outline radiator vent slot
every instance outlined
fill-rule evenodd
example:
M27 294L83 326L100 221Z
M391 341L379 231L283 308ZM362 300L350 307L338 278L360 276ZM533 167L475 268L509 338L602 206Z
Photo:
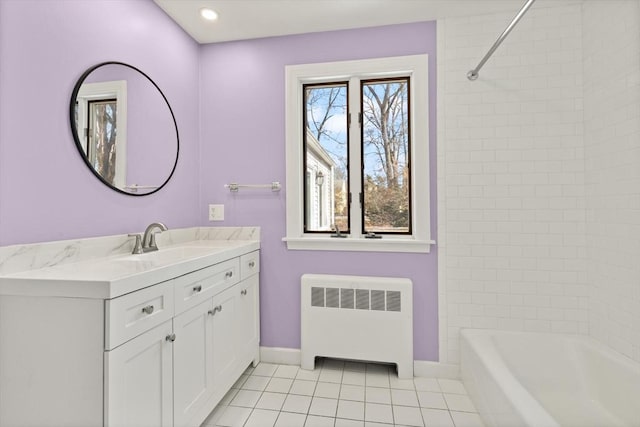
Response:
M381 311L385 311L385 291L383 290L372 290L371 293L371 308L372 310Z
M397 312L401 312L401 291L358 289L323 287L311 287L311 306L316 307L367 310Z
M344 289L344 288L340 290L341 294L341 300L340 307L344 309L353 309L354 307L354 290L352 289Z
M369 290L357 289L356 290L356 309L365 310L369 310Z
M401 312L401 292L397 291L386 291L387 302L386 307L386 311Z
M339 308L339 289L335 288L326 288L326 307L333 308Z
M314 307L323 307L325 306L324 301L324 288L316 287L312 287L311 292L311 305Z

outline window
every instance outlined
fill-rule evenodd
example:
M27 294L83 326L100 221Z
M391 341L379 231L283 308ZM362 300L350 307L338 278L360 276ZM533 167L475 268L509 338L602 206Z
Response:
M410 77L361 81L361 91L360 106L361 110L360 133L362 172L361 181L363 185L361 196L362 232L366 234L411 234L410 173L410 142L409 97Z
M415 252L428 252L431 242L429 238L428 103L427 55L317 64L286 66L287 92L287 235L284 239L290 249L346 250Z
M348 233L349 225L349 207L347 203L349 167L348 144L348 82L340 82L325 84L303 84L303 133L304 155L306 178L304 199L306 207L304 229L305 233L329 233L336 228Z

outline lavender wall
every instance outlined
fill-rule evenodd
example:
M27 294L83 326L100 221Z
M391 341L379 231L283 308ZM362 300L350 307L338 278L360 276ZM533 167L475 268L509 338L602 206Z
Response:
M438 360L437 273L437 255L434 247L430 254L409 254L289 251L281 240L285 233L285 204L286 190L275 194L268 191L244 191L231 195L222 185L229 182L266 183L277 180L285 184L285 135L284 66L294 64L359 59L427 53L429 57L431 190L432 204L432 235L435 239L435 214L436 56L436 22L421 23L253 40L203 46L201 57L201 148L201 223L218 225L258 225L262 227L261 317L262 323L261 339L264 346L296 348L300 347L300 276L305 273L321 273L408 277L414 282L414 358L420 360ZM207 203L224 203L226 221L220 223L209 223L205 215Z
M262 277L262 344L266 346L300 348L299 280L302 273L327 273L410 277L414 281L415 359L437 360L437 308L436 253L426 254L391 254L288 251L281 240L285 233L285 192L247 191L232 196L222 185L227 182L285 182L284 105L284 66L289 64L357 59L425 53L430 54L430 132L432 200L435 196L435 22L236 42L199 47L152 2L147 0L50 0L44 8L41 0L0 0L0 199L0 245L78 238L138 231L151 221L161 220L174 228L198 224L217 225L260 225L263 231ZM77 79L87 67L109 60L127 62L145 71L161 87L172 105L180 131L180 159L174 177L160 193L140 198L117 194L100 183L88 170L77 153L69 127L68 110L69 97ZM227 220L219 224L206 221L207 203L225 203ZM435 237L435 207L433 203L431 229Z
M198 221L198 140L199 46L150 0L49 0L0 0L0 185L0 245L76 238L138 231L154 220L164 221L171 228L196 225ZM69 98L75 83L85 69L97 63L111 60L129 63L146 72L163 90L173 108L179 128L181 149L178 167L173 178L161 192L145 197L131 197L114 192L97 180L83 163L73 142L68 119Z

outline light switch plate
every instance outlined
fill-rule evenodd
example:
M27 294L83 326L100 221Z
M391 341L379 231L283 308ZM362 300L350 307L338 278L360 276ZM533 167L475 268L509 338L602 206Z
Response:
M209 220L212 221L223 221L224 219L224 205L222 204L210 204L209 207Z

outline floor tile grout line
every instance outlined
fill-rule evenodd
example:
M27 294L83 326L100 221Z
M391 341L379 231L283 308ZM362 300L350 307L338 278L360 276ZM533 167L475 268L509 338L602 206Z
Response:
M439 391L423 390L417 390L414 377L412 389L404 388L395 388L389 381L388 386L372 385L367 385L366 378L366 367L365 370L365 384L347 384L343 382L345 372L363 372L358 370L350 370L342 368L340 383L332 383L338 385L338 395L337 399L336 410L333 416L317 415L323 417L333 419L335 424L338 419L338 407L340 400L362 403L364 412L362 423L366 423L366 407L367 403L376 403L367 401L367 388L372 388L384 390L388 391L391 398L393 390L404 391L412 391L418 402L418 406L402 404L403 403L395 404L392 397L390 403L393 421L394 424L388 424L395 427L396 415L395 407L415 407L420 413L422 422L425 427L427 424L423 410L441 410L446 411L454 426L451 406L444 397L445 393L440 386L439 379L435 378ZM253 407L237 407L242 408L250 409L249 415L243 424L243 426L247 423L251 416L257 409L272 410L278 413L275 423L282 414L288 412L282 411L282 407L278 410L263 408L257 408L257 404L267 392L275 394L281 394L285 395L285 399L291 395L310 397L309 405L306 410L306 413L297 413L304 416L305 422L309 419L311 407L313 400L316 396L316 392L320 382L320 378L310 379L304 379L304 381L314 382L312 395L297 395L290 392L294 383L298 378L299 367L294 377L276 377L275 374L280 367L285 365L273 364L275 368L270 376L262 376L270 378L269 379L263 390L257 390L260 394ZM418 396L420 391L434 393L441 396L445 404L445 408L437 408L423 407ZM341 399L342 390L344 386L353 386L362 387L364 392L364 400ZM287 379L291 381L287 392L275 391L266 391L273 378ZM225 406L228 407L235 398L238 393L243 390L248 391L254 391L249 389L243 389L244 383L237 390L234 396ZM479 415L475 407L474 410L455 410L458 412ZM468 394L465 389L465 393L453 392L447 394L459 396L465 396L470 400ZM383 371L388 380L391 380L389 369ZM255 367L249 372L244 372L248 377L254 375ZM377 373L381 373L376 368L375 371ZM381 405L388 405L383 403L378 403ZM330 367L326 368L336 371Z
M250 418L251 420L251 415L252 415L256 408L256 406L264 394L266 389L266 385L265 388L265 389L261 391L260 395L258 399L253 406L253 408L252 408L248 418L247 419L243 424L244 427ZM250 375L253 374L253 373L259 364L252 368ZM267 385L268 387L268 382Z

